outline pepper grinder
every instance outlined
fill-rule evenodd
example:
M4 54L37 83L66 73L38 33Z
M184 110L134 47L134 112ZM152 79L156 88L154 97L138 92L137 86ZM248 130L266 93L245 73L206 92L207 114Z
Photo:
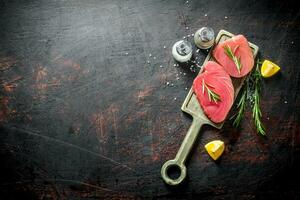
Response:
M184 40L180 40L173 45L172 50L172 54L175 60L182 63L190 60L192 56L192 44L188 41Z
M197 30L195 34L194 35L194 41L197 47L199 47L201 49L208 49L213 46L215 38L213 29L209 27L202 27L201 29Z

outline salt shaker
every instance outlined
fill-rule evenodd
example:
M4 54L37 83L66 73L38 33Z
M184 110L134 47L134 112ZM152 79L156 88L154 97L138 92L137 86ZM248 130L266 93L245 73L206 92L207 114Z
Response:
M192 56L192 44L188 41L184 40L180 40L173 45L172 50L172 54L175 60L182 63L190 60Z
M215 38L213 29L209 27L202 27L201 29L197 30L195 34L194 35L194 41L197 47L199 47L201 49L209 49L214 43Z

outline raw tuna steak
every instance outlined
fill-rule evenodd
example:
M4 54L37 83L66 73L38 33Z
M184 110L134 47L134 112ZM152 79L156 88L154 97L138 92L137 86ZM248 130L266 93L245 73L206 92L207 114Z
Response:
M232 38L220 43L215 47L213 51L213 55L217 62L221 65L222 65L225 70L230 76L239 78L244 76L249 73L252 69L254 64L254 60L252 52L247 40L243 35L239 35L232 37ZM234 56L236 60L235 61L234 63L234 59L229 55L228 54L228 50L232 52L232 56ZM240 63L239 67L238 68L238 63Z
M193 89L202 108L204 112L211 121L218 123L224 121L234 101L234 89L230 77L224 69L220 65L212 61L208 61L205 65L202 73L198 75L195 79L193 83Z

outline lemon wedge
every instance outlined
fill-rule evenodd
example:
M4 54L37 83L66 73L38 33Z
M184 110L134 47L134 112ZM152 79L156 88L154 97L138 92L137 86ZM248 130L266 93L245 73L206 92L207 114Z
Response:
M280 67L272 62L268 60L264 60L264 61L261 68L261 75L266 78L270 77L277 73L280 69Z
M206 144L205 147L206 150L213 160L217 160L222 154L224 152L225 146L223 141L219 140L216 140L212 141Z

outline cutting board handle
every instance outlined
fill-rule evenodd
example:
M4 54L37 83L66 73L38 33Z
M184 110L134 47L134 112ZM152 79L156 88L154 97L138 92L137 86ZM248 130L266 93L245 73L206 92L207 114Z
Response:
M179 184L185 179L186 175L186 169L185 162L191 150L200 130L202 126L205 122L203 120L196 118L194 118L192 124L189 129L184 139L176 156L175 159L170 160L164 163L164 164L161 169L161 175L163 179L167 184L172 185L177 185ZM168 176L168 170L172 167L174 167L179 169L180 173L179 177L175 179L170 178L169 174Z

